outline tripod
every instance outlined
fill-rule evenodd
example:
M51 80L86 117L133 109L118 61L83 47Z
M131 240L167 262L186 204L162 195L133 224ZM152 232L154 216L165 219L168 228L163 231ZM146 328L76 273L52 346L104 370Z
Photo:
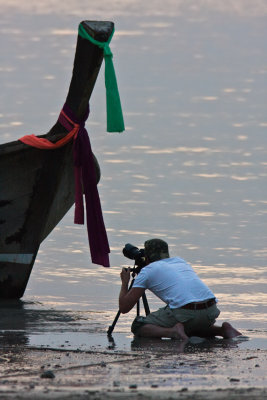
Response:
M117 322L121 314L120 309L117 313L113 322L112 325L109 326L107 333L108 336L111 336ZM145 310L146 315L150 314L150 311L147 299L145 292L142 296L143 305ZM132 276L133 278L129 288L129 290L131 289L134 283L136 272L137 274L136 270L135 265L132 272ZM139 299L136 305L137 312L137 316L141 315L140 314L140 301Z

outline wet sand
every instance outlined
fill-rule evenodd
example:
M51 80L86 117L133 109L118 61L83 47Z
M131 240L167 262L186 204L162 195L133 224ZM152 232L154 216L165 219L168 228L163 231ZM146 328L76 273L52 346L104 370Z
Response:
M242 349L238 347L241 339L225 340L215 339L198 343L197 339L193 338L190 343L184 344L178 341L170 340L158 340L138 339L130 351L120 351L112 349L112 343L109 351L102 348L85 351L49 348L26 347L16 344L0 349L0 399L124 399L129 398L152 399L264 399L267 394L266 375L267 363L266 350Z

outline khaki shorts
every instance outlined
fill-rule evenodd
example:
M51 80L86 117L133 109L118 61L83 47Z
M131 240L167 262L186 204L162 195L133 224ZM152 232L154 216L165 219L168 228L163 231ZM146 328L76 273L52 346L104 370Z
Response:
M220 313L220 311L215 304L210 307L200 310L192 310L180 308L175 309L171 309L167 306L149 314L149 315L145 317L139 316L136 317L132 324L131 330L134 334L138 336L138 331L143 325L147 324L151 324L159 326L168 328L172 327L179 322L183 323L185 332L188 336L192 335L203 334L203 337L208 331L209 327L213 325Z

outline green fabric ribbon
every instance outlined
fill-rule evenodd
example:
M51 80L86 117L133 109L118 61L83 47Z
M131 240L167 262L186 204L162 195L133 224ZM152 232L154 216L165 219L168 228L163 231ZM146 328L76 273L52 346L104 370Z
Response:
M113 55L109 46L111 40L114 33L114 29L107 42L101 42L96 40L89 35L81 23L80 23L78 32L81 37L88 40L95 45L96 45L103 50L105 62L105 75L106 97L107 119L107 132L121 132L125 130L124 122L119 94L115 72L113 62Z

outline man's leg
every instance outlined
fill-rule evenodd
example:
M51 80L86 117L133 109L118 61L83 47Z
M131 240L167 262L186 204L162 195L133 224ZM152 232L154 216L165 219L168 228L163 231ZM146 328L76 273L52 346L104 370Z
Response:
M211 336L209 337L216 336L220 336L226 339L232 338L242 335L242 333L241 333L233 327L230 323L226 322L225 322L220 326L212 325L212 326L208 328L205 332L205 337ZM198 336L198 332L194 332L194 335ZM199 334L199 336L203 336L203 334Z
M170 328L163 327L151 324L146 324L139 328L137 334L138 336L145 337L150 337L159 338L163 337L177 339L187 340L188 336L185 334L184 327L182 323L178 322L177 324Z

